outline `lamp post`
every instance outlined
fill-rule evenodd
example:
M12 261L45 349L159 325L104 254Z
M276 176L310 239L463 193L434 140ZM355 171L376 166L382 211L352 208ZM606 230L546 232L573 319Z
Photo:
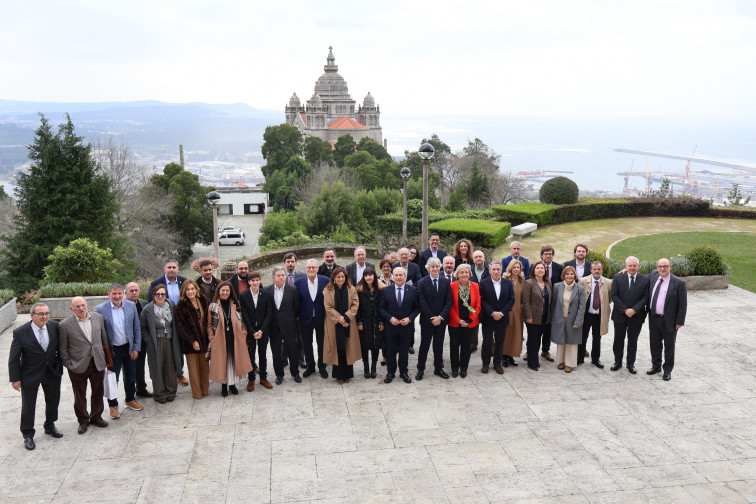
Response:
M405 166L400 171L400 175L403 181L403 215L402 238L402 246L406 245L407 241L407 183L411 175L411 170Z
M418 150L418 154L423 161L423 196L422 219L422 232L421 243L424 244L428 242L428 184L430 160L433 156L435 152L434 147L429 143L423 143Z
M207 201L211 205L213 213L214 257L218 260L218 264L220 265L219 248L219 242L217 220L218 211L219 205L219 201L221 197L219 193L215 191L212 191L206 194Z

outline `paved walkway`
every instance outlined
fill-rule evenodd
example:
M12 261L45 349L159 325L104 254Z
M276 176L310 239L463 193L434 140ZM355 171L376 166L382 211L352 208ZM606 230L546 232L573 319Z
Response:
M756 339L756 294L734 288L719 292L691 292L688 321L678 336L677 364L670 382L643 373L650 365L647 330L640 337L636 377L624 370L610 372L612 332L602 340L604 371L588 364L567 375L548 362L536 373L523 366L505 369L505 375L481 374L476 364L467 378L444 381L432 375L410 385L362 379L360 362L354 366L359 377L343 387L314 375L298 386L288 376L282 386L221 398L219 385L212 384L210 397L196 402L184 387L173 404L160 405L146 400L144 412L126 411L106 429L90 428L86 435L77 435L70 381L65 375L58 426L66 436L58 441L42 434L43 404L37 406L37 450L25 451L19 430L20 395L9 386L6 366L0 370L5 386L0 389L0 502L150 503L215 502L422 503L526 502L531 503L715 503L756 502ZM10 328L0 335L0 356L6 360L12 335ZM471 360L479 364L479 352Z

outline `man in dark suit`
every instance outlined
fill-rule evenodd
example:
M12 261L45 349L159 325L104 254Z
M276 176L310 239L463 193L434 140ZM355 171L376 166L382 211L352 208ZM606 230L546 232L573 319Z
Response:
M144 344L140 346L136 362L136 397L152 398L153 394L149 392L145 378L145 364L147 352ZM143 308L148 304L145 300L140 298L140 286L135 282L130 282L125 287L125 298L135 304L138 320L141 315Z
M196 280L200 290L200 293L204 295L211 302L212 302L215 292L219 283L218 279L214 276L214 270L213 263L209 260L205 259L199 263L200 275Z
M78 434L85 434L90 423L103 428L109 425L102 417L104 388L103 383L105 369L108 364L104 347L110 347L102 315L88 311L87 302L83 297L73 297L70 308L73 313L58 325L59 341L58 349L63 365L67 367L74 394L74 409L79 423ZM87 412L86 394L87 388L88 380L92 389L90 407L90 412Z
M577 275L576 281L584 277L591 275L591 261L587 261L586 258L588 251L588 247L583 244L577 244L574 249L574 259L565 262L563 267L571 266L576 269Z
M443 370L443 344L450 311L452 304L450 282L440 275L441 262L438 258L430 257L426 263L429 275L424 277L418 282L417 289L420 312L421 343L418 356L416 380L422 380L424 375L428 352L432 342L434 354L434 374L444 379L448 379L449 375Z
M669 259L663 258L657 262L657 270L650 273L649 278L652 293L649 306L649 335L652 360L652 366L647 372L650 376L663 370L663 379L668 382L671 378L671 372L674 366L675 347L677 330L684 325L687 309L687 290L684 281L671 273ZM664 351L664 363L662 367L662 351Z
M442 270L440 275L445 278L450 282L456 281L454 275L456 264L453 256L447 254L442 261Z
M356 247L354 253L354 257L355 261L347 265L346 268L347 275L352 285L356 286L362 278L363 273L366 267L375 267L372 263L366 261L366 252L364 247Z
M249 264L245 261L240 261L237 265L236 274L229 281L238 299L241 293L249 288Z
M124 287L120 284L115 283L110 286L108 295L110 299L94 308L96 312L103 316L113 361L112 371L116 374L116 379L119 383L122 368L126 403L125 407L137 411L143 410L143 406L135 399L136 385L136 361L141 345L141 335L140 322L135 305L132 301L124 300ZM116 419L120 417L117 398L108 400L111 418Z
M304 272L296 270L297 262L297 256L292 251L285 254L283 259L286 277L286 283L293 286L295 281L296 280L305 276ZM307 369L306 360L303 343L299 337L297 345L297 352L299 363L301 367ZM284 366L288 365L289 359L285 349L282 349L282 361Z
M429 273L426 267L428 259L434 257L442 261L447 254L445 251L439 248L440 242L440 238L438 233L432 232L429 237L429 247L426 249L420 252L419 265L421 276L427 276Z
M339 266L336 262L336 254L333 248L330 247L325 249L322 256L323 262L320 266L317 272L318 275L327 276L330 280L332 272L335 268Z
M178 274L179 268L179 264L177 260L173 259L168 259L164 265L164 275L155 279L151 284L147 296L147 301L152 302L152 292L154 287L160 284L166 284L167 296L175 305L179 303L180 290L182 285L186 278ZM177 375L178 381L181 385L186 386L190 385L188 379L184 377L183 368L184 360L182 354L181 359L181 368L177 370Z
M398 364L401 378L407 383L412 383L408 373L408 352L411 340L414 334L414 320L419 313L418 299L415 287L406 284L406 276L404 268L399 266L393 269L394 284L383 289L379 301L379 312L384 320L387 357L387 375L383 382L390 383L395 376L397 365L397 350L399 354Z
M247 342L251 361L255 362L256 349L259 360L260 385L268 389L273 387L267 379L267 349L270 336L270 327L273 317L273 302L267 291L260 288L261 280L259 272L254 271L249 274L249 288L240 295L239 300L242 314L242 318L247 329ZM247 391L254 391L255 373L254 369L248 373L248 380Z
M313 330L315 333L318 355L317 365L322 378L328 378L326 366L323 361L324 332L325 310L323 296L323 290L330 280L327 276L317 274L318 264L313 258L305 262L306 276L296 280L294 284L299 297L299 334L304 348L306 367L303 375L306 379L315 372L315 363L313 345Z
M281 349L285 346L287 355L292 356L297 355L297 344L299 337L299 331L297 319L299 311L299 297L297 289L293 286L286 283L286 274L283 267L278 266L273 269L273 284L265 288L273 302L273 317L271 325L270 338L274 369L276 376L276 384L280 385L284 378L284 367ZM290 372L297 384L302 382L296 362L290 366Z
M506 257L501 260L502 267L502 271L505 273L510 262L514 259L519 260L522 264L522 271L526 279L528 278L530 271L530 265L528 259L521 255L522 248L522 244L517 241L512 241L510 245L510 256Z
M626 363L630 374L636 374L635 362L637 349L637 340L646 318L646 310L649 300L649 278L645 275L638 273L639 261L636 257L630 256L625 260L626 273L621 273L614 276L612 282L612 300L614 305L612 313L612 319L614 323L614 362L610 369L616 372L622 365L625 336L628 338Z
M563 269L563 265L553 261L555 252L553 247L549 245L541 247L540 256L546 268L546 272L549 279L553 285L562 281L561 276ZM551 335L551 323L544 324L542 340L542 351L541 356L552 363L554 359L550 353Z
M398 250L399 260L392 266L392 270L398 267L404 268L406 283L410 285L416 285L422 277L419 266L409 260L410 258L410 253L408 248L402 248Z
M479 285L481 300L481 316L483 339L481 354L482 360L481 373L488 373L491 359L492 343L494 344L493 355L494 368L498 374L503 374L502 358L503 354L503 345L509 321L509 314L515 302L515 296L511 281L506 280L502 281L502 268L500 263L494 262L489 265L490 275L482 280Z
M45 397L45 414L44 433L60 439L64 435L57 429L54 423L58 418L58 408L60 399L61 379L63 372L62 362L58 352L58 323L49 319L49 308L44 303L35 303L30 310L31 321L15 329L10 349L8 365L9 371L9 378L13 388L22 393L22 403L20 429L24 440L24 445L27 450L35 449L34 435L35 435L34 423L38 390L41 384Z

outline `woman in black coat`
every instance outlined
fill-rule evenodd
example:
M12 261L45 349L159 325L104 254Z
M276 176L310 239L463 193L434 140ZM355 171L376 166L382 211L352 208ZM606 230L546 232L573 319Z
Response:
M376 368L379 350L383 351L384 341L383 323L378 312L378 301L384 284L378 280L374 267L367 266L362 277L356 288L359 300L359 306L356 318L360 339L365 378L377 378ZM367 352L371 353L369 362Z

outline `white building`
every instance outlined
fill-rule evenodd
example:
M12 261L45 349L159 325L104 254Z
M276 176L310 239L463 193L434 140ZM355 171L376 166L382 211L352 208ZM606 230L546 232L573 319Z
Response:
M219 215L238 215L261 214L267 213L268 205L268 193L262 191L262 187L219 187L214 189L220 194L219 207L218 211Z

